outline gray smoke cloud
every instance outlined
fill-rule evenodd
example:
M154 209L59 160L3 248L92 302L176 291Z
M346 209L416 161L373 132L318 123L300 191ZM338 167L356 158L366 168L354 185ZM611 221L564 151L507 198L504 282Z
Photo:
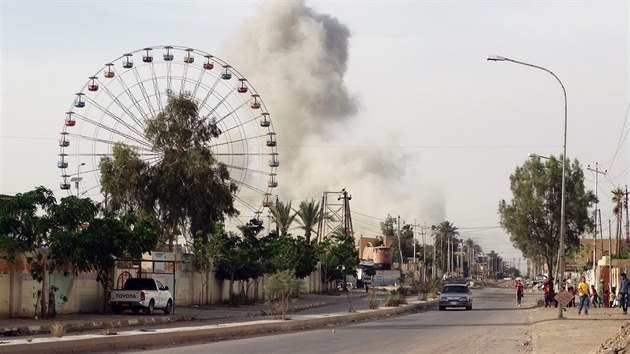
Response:
M408 173L413 169L409 162L416 160L417 156L401 153L394 149L381 149L373 147L390 144L397 138L391 133L381 133L373 137L365 137L359 113L360 105L358 97L350 93L344 80L349 58L350 30L336 18L318 13L301 1L273 1L262 4L255 17L241 26L233 39L229 41L226 59L245 75L261 96L271 115L277 137L281 163L278 172L280 200L298 200L320 197L323 191L335 191L345 187L353 194L352 207L382 218L388 213L433 214L438 221L444 214L444 198L441 192L422 184L419 173Z

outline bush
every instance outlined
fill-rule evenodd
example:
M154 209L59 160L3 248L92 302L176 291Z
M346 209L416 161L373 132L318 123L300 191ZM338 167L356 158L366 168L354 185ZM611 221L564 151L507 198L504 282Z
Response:
M289 301L291 297L298 296L303 286L303 280L296 278L293 272L286 270L270 276L265 285L264 292L265 300L269 307L270 313L274 318L287 319L291 317L286 315L289 313Z
M65 329L63 325L61 323L57 322L52 325L50 330L52 335L58 338L62 338L65 333Z
M407 302L399 295L401 294L390 294L392 295L388 295L385 301L384 306L387 307L397 307Z

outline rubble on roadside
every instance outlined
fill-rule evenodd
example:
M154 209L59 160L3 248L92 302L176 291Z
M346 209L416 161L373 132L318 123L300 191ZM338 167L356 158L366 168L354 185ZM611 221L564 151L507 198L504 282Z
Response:
M630 353L630 322L621 326L618 332L611 337L602 344L601 343L600 348L593 354L621 354Z

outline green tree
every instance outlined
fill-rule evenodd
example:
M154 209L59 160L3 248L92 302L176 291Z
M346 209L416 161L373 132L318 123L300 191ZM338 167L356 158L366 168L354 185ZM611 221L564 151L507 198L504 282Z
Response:
M214 263L214 268L217 278L229 280L229 286L230 304L235 306L238 302L234 292L234 282L241 279L241 274L247 270L249 259L249 250L241 237L231 232L227 232L222 224L217 224L216 229L210 240L209 254Z
M510 176L510 187L513 197L510 202L503 200L499 203L500 224L508 234L514 246L521 251L526 258L533 258L540 255L544 258L551 273L553 269L553 262L558 253L560 232L562 177L562 157L558 159L552 156L543 163L538 157L529 159ZM592 192L585 190L583 173L582 168L577 160L571 164L567 159L566 164L566 201L565 205L566 231L565 244L568 248L579 243L578 237L593 226L588 214L588 209L594 202L596 198Z
M356 268L359 262L358 252L354 246L354 241L353 237L336 231L331 237L325 239L317 244L317 249L318 259L320 260L322 269L322 281L345 280L346 275L352 275L356 276Z
M292 209L291 206L292 202L290 201L286 204L281 201L278 201L270 207L270 209L274 223L276 224L279 230L280 235L284 236L288 236L288 231L290 227L297 215Z
M316 269L317 259L314 243L308 242L303 236L294 237L270 234L268 246L271 251L270 253L273 272L282 271L286 270L292 272L297 277L302 279L311 274Z
M171 250L175 236L181 234L196 236L201 235L204 241L215 231L215 224L224 220L225 216L234 216L239 213L234 207L234 194L239 187L231 180L226 166L216 161L210 150L212 140L222 134L214 119L200 117L198 107L189 94L169 95L167 105L157 116L147 120L144 134L152 146L148 148L159 157L153 164L142 163L139 158L139 152L125 146L120 145L115 148L113 158L106 157L102 159L100 164L102 188L107 200L107 213L120 213L127 209L142 208L147 215L156 215Z
M86 225L96 212L96 208L89 199L80 199L73 197L64 198L61 203L57 204L52 192L44 187L38 187L32 191L18 194L14 198L0 200L0 243L1 249L8 259L14 260L17 255L23 254L30 265L30 274L42 285L39 294L41 317L45 319L49 315L47 306L49 294L47 280L49 274L72 261L71 255L63 250L68 248L64 243L68 235L79 233L82 225Z
M0 243L5 247L2 251L12 258L23 253L31 266L30 271L32 277L42 284L39 293L41 318L48 317L47 305L47 275L54 262L50 250L51 242L51 221L46 214L48 210L54 206L56 201L51 191L43 187L39 187L29 192L17 194L13 199L0 199L0 232L4 241Z

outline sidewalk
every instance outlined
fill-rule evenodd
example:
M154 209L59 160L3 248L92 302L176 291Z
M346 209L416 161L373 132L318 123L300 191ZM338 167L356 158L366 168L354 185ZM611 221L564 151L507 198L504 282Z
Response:
M28 336L51 332L49 327L56 323L62 324L68 334L97 329L138 326L149 324L154 324L180 322L199 322L212 320L213 323L219 323L232 322L236 319L243 321L266 315L269 306L262 303L257 303L235 307L217 305L202 307L195 306L189 307L177 307L170 315L164 315L158 309L153 316L147 316L141 312L137 314L127 311L120 315L95 313L87 314L61 314L51 319L37 320L33 318L0 318L0 335L4 334L4 338L15 336ZM336 304L341 301L346 301L345 296L331 296L312 294L303 294L291 304L291 312L298 312L308 308L319 307ZM363 295L352 294L357 298Z

